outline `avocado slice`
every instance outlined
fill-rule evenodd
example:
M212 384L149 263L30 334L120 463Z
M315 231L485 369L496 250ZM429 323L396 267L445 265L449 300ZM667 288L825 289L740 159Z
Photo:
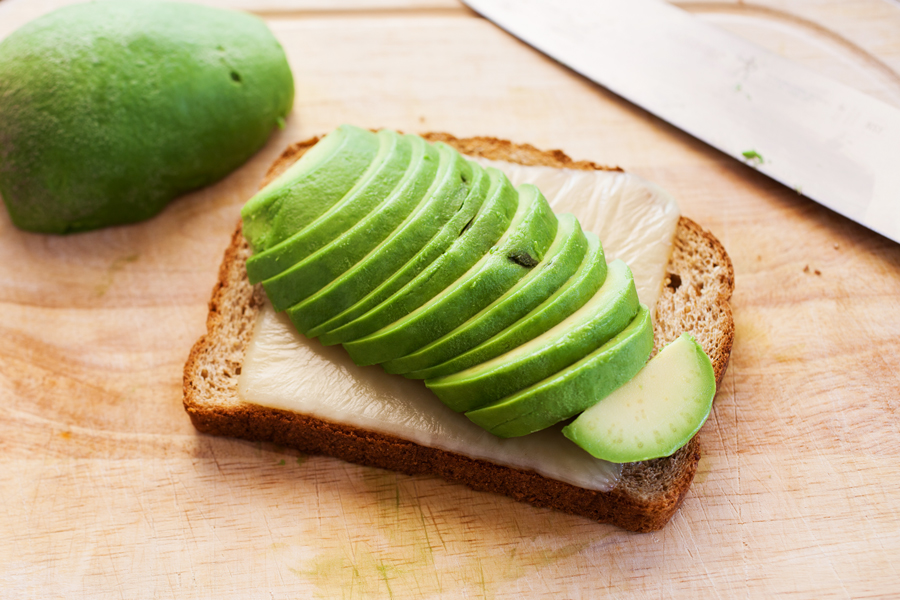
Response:
M399 320L365 337L343 344L355 363L362 365L381 363L407 354L450 332L503 294L543 260L547 249L555 238L558 225L557 218L544 197L535 186L524 185L519 188L519 207L509 229L493 248L465 274L453 283L442 293Z
M439 150L423 140L410 139L413 145L413 157L403 178L388 198L379 207L333 241L278 275L263 281L263 285L272 304L278 310L284 310L316 292L361 260L394 231L397 227L425 204L441 165Z
M584 305L594 295L604 282L607 274L607 265L601 242L595 234L587 232L588 251L577 272L559 289L548 299L526 316L485 342L443 363L417 371L405 373L404 377L416 379L433 379L453 374L496 357L525 343L550 329Z
M394 262L387 263L384 255L393 252L390 246L402 248L404 252L415 247L399 239L386 241L383 250L366 259L336 281L290 309L289 315L294 325L301 333L313 337L310 332L313 328L335 320L336 314L345 315L369 303L377 306L379 299L389 298L393 293L401 289L444 253L472 221L484 202L489 183L484 169L475 162L466 162L471 171L467 195L462 206L424 247L391 275L389 269ZM379 264L369 264L370 259ZM348 302L353 304L347 309Z
M576 271L582 262L588 247L588 242L577 219L572 214L563 214L558 216L559 222L556 238L548 250L543 261L528 273L503 295L453 331L413 353L387 362L382 365L386 372L400 374L425 368L448 360L488 339L525 316L559 289Z
M384 223L389 235L364 227L365 219L346 234L282 274L263 282L268 296L276 310L291 308L327 286L327 292L318 300L328 302L337 311L349 307L411 258L463 207L471 177L469 165L458 152L443 143L428 147L439 154L438 172L415 209L400 222ZM301 308L288 313L293 322L299 316ZM372 245L371 238L378 238L379 242Z
M255 253L264 251L287 239L316 219L347 193L366 170L378 152L380 142L374 133L354 126L342 125L320 141L284 173L251 198L242 208L243 232Z
M476 424L501 437L515 437L535 432L578 414L604 398L635 376L645 364L653 346L653 329L649 310L642 304L637 315L625 329L601 347L565 369L525 389L479 409L467 412L466 416Z
M359 299L360 291L355 291L353 297L358 299L351 307L345 308L346 301L336 306L331 300L332 286L328 286L291 308L290 315L295 327L307 337L315 337L329 329L354 320L402 289L435 261L441 258L463 233L483 206L488 189L489 181L484 169L478 163L468 162L472 172L468 194L463 202L463 206L423 248L392 275L385 274L384 281L373 281L364 289L369 292ZM359 268L366 269L365 264L360 263ZM372 284L377 286L372 290Z
M390 130L382 130L377 133L379 149L368 169L342 199L307 226L284 241L260 253L256 253L247 260L248 279L254 284L274 276L292 266L349 229L388 197L401 180L409 165L412 155L412 147L408 139Z
M638 311L639 303L631 272L623 261L617 260L609 264L607 277L602 287L584 306L551 329L515 349L488 361L449 376L426 380L426 384L447 406L458 412L473 410L494 402L542 380L578 361L601 346L625 328Z
M709 416L716 391L715 375L710 359L693 337L686 332L655 355L635 377L586 410L562 430L564 435L595 457L617 463L634 462L669 456L688 442L699 430Z
M503 173L495 168L487 168L489 190L480 211L442 256L401 289L385 289L391 282L386 282L361 301L336 317L307 332L310 337L320 336L320 341L327 345L351 341L374 332L411 312L444 290L447 286L465 273L492 248L508 229L518 207L518 193ZM390 296L384 297L384 291L390 291Z

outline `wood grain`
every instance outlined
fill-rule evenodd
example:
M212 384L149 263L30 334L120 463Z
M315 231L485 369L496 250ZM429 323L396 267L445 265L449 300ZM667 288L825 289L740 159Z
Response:
M348 2L335 5L275 0L262 6L289 55L297 84L297 104L286 128L246 165L220 183L180 199L147 223L66 237L21 233L0 213L0 529L0 598L437 598L742 597L855 598L896 596L900 583L900 424L900 248L690 138L541 56L453 2ZM661 533L633 534L428 478L406 476L195 433L181 407L180 373L191 344L204 332L206 303L239 209L271 162L289 142L327 131L343 122L416 131L443 130L462 136L486 134L563 150L575 158L620 166L661 184L677 197L685 213L711 230L728 248L736 269L734 353L712 416L700 435L705 453L692 490L675 519ZM888 101L898 97L892 78L900 68L900 7L883 1L770 0L751 6L755 20L777 10L825 29L889 69L855 76ZM848 76L834 49L815 55L805 29L784 50L816 68ZM1 0L0 36L59 3ZM726 13L741 31L767 36L772 27L741 25L737 3L711 10L696 3L688 8L713 21ZM780 19L776 29L790 37L790 19Z

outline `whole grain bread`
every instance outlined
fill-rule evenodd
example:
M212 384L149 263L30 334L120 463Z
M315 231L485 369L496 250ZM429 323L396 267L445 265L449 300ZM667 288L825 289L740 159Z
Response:
M503 466L420 445L388 435L307 416L245 403L238 398L237 387L245 350L266 297L261 286L248 283L245 264L251 252L238 224L224 257L210 303L206 334L194 345L184 369L184 406L196 428L203 433L274 443L312 454L324 454L359 464L411 474L430 474L483 491L498 493L537 506L551 508L639 532L654 531L664 526L682 503L696 472L701 450L696 437L672 456L625 465L618 484L608 492L588 490L530 472ZM731 262L720 242L694 222L682 216L678 224L673 252L668 264L664 290L658 301L654 340L657 348L686 332L691 333L711 357L718 387L722 380L733 344L734 326L729 300L735 283ZM541 151L531 146L485 137L459 139L444 133L423 134L427 140L446 142L465 154L525 164L589 170L609 168L592 163L574 161L559 150ZM319 139L315 138L290 146L268 171L263 186L286 169Z

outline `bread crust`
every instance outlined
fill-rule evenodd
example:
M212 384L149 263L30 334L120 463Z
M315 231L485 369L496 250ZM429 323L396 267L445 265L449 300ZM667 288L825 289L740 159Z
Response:
M700 457L700 446L696 437L670 457L624 465L619 483L609 492L588 490L526 471L423 446L388 435L281 410L240 402L236 392L243 358L257 316L266 301L261 285L250 285L244 265L251 252L238 224L225 253L209 306L207 332L193 347L184 369L184 406L196 429L205 433L274 443L310 454L323 454L359 464L413 474L432 474L480 491L496 492L535 506L550 508L639 532L661 529L676 511L690 488ZM734 285L733 269L726 252L714 236L683 216L678 224L674 249L667 268L666 284L657 306L655 336L657 347L675 339L684 331L692 332L710 356L719 386L733 345L734 327L729 301ZM575 162L559 150L546 151L493 138L457 138L445 133L423 134L426 139L448 143L465 154L528 164L591 170L616 170L583 161ZM290 146L267 172L263 185L274 179L319 139L313 138Z

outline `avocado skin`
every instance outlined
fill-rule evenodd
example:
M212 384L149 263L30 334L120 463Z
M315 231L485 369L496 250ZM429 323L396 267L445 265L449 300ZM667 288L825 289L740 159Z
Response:
M181 3L108 1L76 5L55 11L26 25L0 43L0 191L15 226L34 232L67 233L144 220L158 213L173 198L222 178L259 150L293 106L293 78L283 50L262 21L248 14Z

